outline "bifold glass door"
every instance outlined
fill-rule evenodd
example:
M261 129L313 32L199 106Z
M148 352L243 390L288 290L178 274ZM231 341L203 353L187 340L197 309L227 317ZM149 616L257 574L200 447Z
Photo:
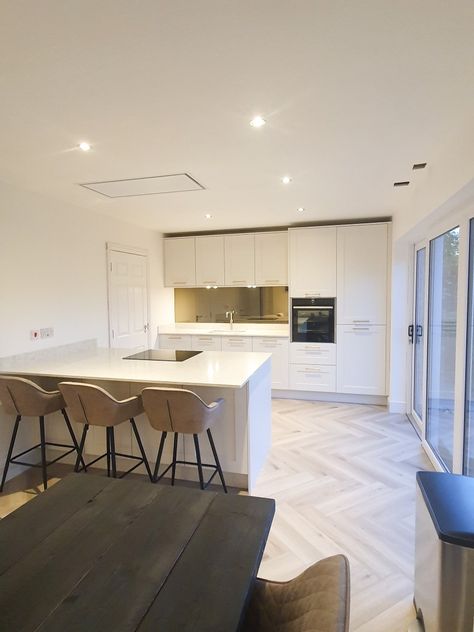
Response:
M426 247L420 247L415 254L415 291L414 322L412 334L413 348L413 413L416 421L421 429L424 422L424 384L423 380L424 370L424 357L425 305L425 279L426 267L425 263L426 255Z
M466 370L465 403L464 447L463 464L463 473L470 476L474 476L474 220L470 220L469 272L468 295L467 336Z
M459 226L438 236L430 241L429 270L428 336L427 367L426 434L426 439L437 457L449 472L453 470L454 411L455 397L455 359L456 343L458 270L459 254Z

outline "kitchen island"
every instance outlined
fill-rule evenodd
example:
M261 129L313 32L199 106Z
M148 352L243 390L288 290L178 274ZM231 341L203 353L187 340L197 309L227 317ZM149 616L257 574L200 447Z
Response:
M93 344L71 345L0 359L0 373L28 377L47 389L55 389L62 380L89 382L101 386L120 399L137 394L146 386L168 386L193 390L208 403L221 396L225 400L223 421L212 429L220 460L228 483L246 489L251 493L269 450L271 442L271 355L266 353L205 351L183 362L155 361L123 359L135 350L97 348ZM136 421L150 462L155 461L160 436L149 424L145 416L141 415ZM86 451L88 457L104 452L105 439L103 429L95 427L90 429ZM118 429L116 440L118 451L138 453L128 424L122 424ZM67 440L60 415L50 415L47 421L47 432L49 440L60 442ZM180 460L195 460L192 439L185 437L182 445L180 436ZM177 472L178 477L195 480L195 469L182 466ZM212 454L204 439L202 445L203 462L212 462ZM11 427L12 422L1 412L0 425ZM7 444L1 446L0 459L2 468ZM171 453L164 453L163 463L171 462Z

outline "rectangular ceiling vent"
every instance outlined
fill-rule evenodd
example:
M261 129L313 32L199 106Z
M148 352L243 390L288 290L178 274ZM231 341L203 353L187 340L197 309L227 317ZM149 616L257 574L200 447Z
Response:
M80 186L91 190L110 198L139 196L202 190L206 188L186 173L175 174L116 180L98 182L80 183Z

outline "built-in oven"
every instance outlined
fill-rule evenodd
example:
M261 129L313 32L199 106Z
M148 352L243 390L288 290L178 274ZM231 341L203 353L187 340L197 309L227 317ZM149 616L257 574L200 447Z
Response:
M291 342L297 342L335 343L335 298L293 298L291 308Z

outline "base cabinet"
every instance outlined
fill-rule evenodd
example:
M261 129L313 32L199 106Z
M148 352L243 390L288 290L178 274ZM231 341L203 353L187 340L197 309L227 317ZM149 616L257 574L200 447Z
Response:
M256 352L272 353L272 363L271 380L272 389L287 389L289 384L288 377L288 339L284 338L254 337L252 341L252 350Z
M386 326L363 326L337 325L337 391L343 393L373 395L386 395Z
M159 349L189 350L192 348L191 335L187 334L159 334Z

